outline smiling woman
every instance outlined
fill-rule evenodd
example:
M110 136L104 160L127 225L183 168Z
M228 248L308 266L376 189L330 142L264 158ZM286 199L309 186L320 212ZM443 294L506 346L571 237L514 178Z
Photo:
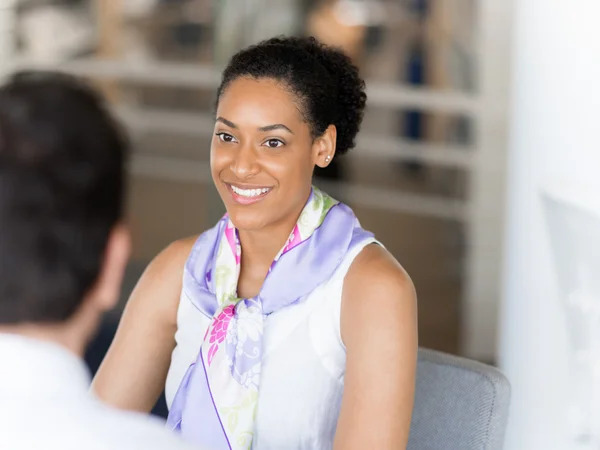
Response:
M347 56L310 38L274 38L238 52L226 67L217 95L214 135L211 144L211 169L214 182L228 213L215 227L197 237L177 241L162 252L148 268L131 297L114 342L95 380L94 389L105 402L124 408L149 411L166 381L169 426L194 443L209 449L274 448L398 449L406 447L412 410L417 347L416 302L414 289L408 275L370 233L362 229L351 209L311 186L314 167L326 167L333 159L353 148L366 102L363 81Z
M215 131L211 149L211 166L214 182L224 202L230 217L239 230L251 230L264 235L281 230L283 241L292 228L310 193L312 173L316 164L325 165L325 156L335 151L335 132L332 127L327 136L320 136L319 142L314 142L309 125L295 106L297 100L292 93L278 82L271 79L256 79L244 76L230 83L220 96ZM251 204L256 206L252 208L240 207ZM281 221L287 222L285 228L281 227Z

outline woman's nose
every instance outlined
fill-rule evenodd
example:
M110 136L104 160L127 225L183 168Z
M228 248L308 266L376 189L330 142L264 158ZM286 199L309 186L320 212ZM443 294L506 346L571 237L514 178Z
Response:
M259 170L258 157L257 153L253 146L248 144L240 145L236 154L231 163L230 169L236 177L237 177L241 180L250 178L258 173Z

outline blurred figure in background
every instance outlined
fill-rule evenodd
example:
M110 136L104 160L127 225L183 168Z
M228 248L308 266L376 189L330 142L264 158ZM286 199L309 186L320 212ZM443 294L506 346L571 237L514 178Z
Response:
M345 7L349 7L338 0L325 0L316 4L308 16L306 27L306 33L315 37L328 45L342 49L351 59L354 64L358 66L362 65L365 40L367 32L367 28L361 23L344 20L344 16L340 12Z
M0 365L0 448L15 450L48 449L72 450L87 449L182 449L187 448L153 419L110 409L89 394L89 375L81 358L104 313L114 306L119 296L122 277L130 252L129 234L122 222L125 182L126 140L97 95L81 82L63 74L30 72L15 75L0 91Z
M321 2L317 2L308 15L305 32L308 36L314 36L320 41L328 45L342 49L350 58L354 64L360 67L363 57L364 41L366 34L366 28L359 24L353 24L345 23L341 18L339 12L340 3L339 0L326 0ZM346 179L343 162L336 158L328 166L323 168L317 167L315 170L315 176L323 179L340 180Z
M311 186L315 167L323 168L354 147L366 104L365 84L348 56L311 38L274 38L238 52L227 65L217 95L217 108L211 148L211 174L228 214L206 233L173 243L151 263L130 298L113 344L94 381L94 389L106 402L127 409L150 411L166 383L170 426L192 442L214 449L399 449L407 446L413 404L417 350L416 296L412 282L398 262L358 222L351 209Z

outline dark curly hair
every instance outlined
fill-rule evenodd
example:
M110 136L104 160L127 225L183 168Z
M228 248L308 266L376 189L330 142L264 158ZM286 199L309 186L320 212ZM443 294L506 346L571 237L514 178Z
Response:
M299 100L299 108L310 128L314 139L321 136L330 124L335 125L337 130L336 154L344 154L355 146L355 138L360 128L366 103L365 82L359 77L358 69L342 51L323 44L313 37L274 37L242 50L233 56L223 73L222 80L217 92L217 103L229 84L240 77L249 77L257 79L270 78L284 84Z

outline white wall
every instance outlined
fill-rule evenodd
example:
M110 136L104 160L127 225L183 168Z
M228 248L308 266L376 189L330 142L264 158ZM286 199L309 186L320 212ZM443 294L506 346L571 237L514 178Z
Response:
M514 0L477 0L476 5L477 16L475 37L476 47L476 91L478 98L478 109L475 115L475 139L474 166L470 173L469 188L469 211L465 297L463 305L462 330L462 353L472 358L488 361L496 359L498 314L501 286L501 269L506 167L508 90L511 67L511 26L513 22Z
M500 364L513 384L513 397L506 449L546 450L579 448L568 442L564 403L566 382L566 330L551 260L550 245L540 197L540 185L551 177L558 176L566 180L590 182L600 175L600 1L596 0L517 0L512 100L511 133L508 171L507 230L503 304L501 313Z

